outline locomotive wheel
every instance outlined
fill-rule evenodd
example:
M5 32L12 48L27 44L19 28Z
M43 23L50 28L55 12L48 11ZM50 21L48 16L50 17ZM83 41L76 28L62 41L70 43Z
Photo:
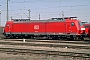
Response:
M84 40L83 36L81 39L82 40Z
M70 40L74 40L74 37L70 37Z
M83 40L85 39L83 38L85 37L81 36L79 37L78 38L78 39Z

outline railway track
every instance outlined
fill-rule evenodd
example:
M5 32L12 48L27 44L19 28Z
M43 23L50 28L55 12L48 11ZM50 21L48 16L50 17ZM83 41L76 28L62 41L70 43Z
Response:
M0 44L5 45L15 45L24 46L22 45L27 46L35 46L48 47L52 47L63 48L68 47L66 48L79 49L90 49L90 44L86 42L81 42L83 41L79 42L71 41L72 42L68 41L64 41L52 40L54 41L50 40L26 40L26 42L22 42L22 40L21 39L17 40L16 39L14 40L0 40Z
M53 47L57 48L55 47L60 48L66 48L64 47L75 49L90 49L90 46L82 46L78 45L66 44L49 44L41 43L43 44L35 43L28 43L16 42L0 42L0 44L5 45L12 45L25 46L34 46L47 47Z
M38 50L34 49L36 50L32 49L27 49L13 48L0 48L0 52L2 53L13 54L15 55L20 54L25 55L26 54L30 55L31 54L38 54L51 55L64 56L77 57L85 58L90 59L90 53L86 53L80 52L79 53L75 52L68 52L56 51L42 50Z
M21 54L25 55L26 54L37 54L52 55L63 56L78 57L88 59L90 59L90 46L89 42L81 41L77 42L79 41L66 41L52 40L30 40L26 39L26 42L23 42L22 39L12 39L14 40L10 39L6 39L4 40L0 40L0 52L6 53L9 54ZM46 48L50 47L48 48L55 48L50 50L44 49L43 49L43 47ZM18 47L20 48L14 47L17 46L25 46L27 47L25 48L24 47L22 48ZM63 49L59 51L60 50L53 50L56 49L58 48L59 49ZM35 49L31 48L33 46L37 49ZM67 51L68 49L71 50L73 51ZM42 47L38 49L36 47ZM28 47L31 47L29 48L27 48ZM8 46L9 44L9 48ZM3 46L4 45L6 46ZM13 47L10 47L11 46ZM66 51L63 51L64 50ZM76 50L78 51L75 51ZM82 51L79 51L80 50Z
M25 39L26 42L40 42L53 43L66 43L79 44L90 44L90 40L80 41L81 40L77 41L79 40L73 41L74 40L70 41L60 40L41 40L29 39ZM23 41L23 39L2 39L0 40L7 41Z

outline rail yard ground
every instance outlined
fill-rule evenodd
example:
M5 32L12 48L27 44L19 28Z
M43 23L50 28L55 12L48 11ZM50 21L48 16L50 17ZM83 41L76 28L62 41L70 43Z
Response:
M89 39L86 39L86 41L64 41L60 40L62 41L54 40L42 40L26 39L25 43L22 39L0 39L0 60L90 60L90 43ZM1 38L4 38L4 36L2 35L0 35Z
M30 55L15 55L3 53L0 53L0 60L86 60L83 58L77 58L69 57L57 56L51 56L39 55L32 55L34 54Z

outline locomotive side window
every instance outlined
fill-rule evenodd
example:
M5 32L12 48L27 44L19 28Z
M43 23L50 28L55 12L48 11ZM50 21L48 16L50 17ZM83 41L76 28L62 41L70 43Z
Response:
M74 26L75 25L73 21L71 24L71 26Z

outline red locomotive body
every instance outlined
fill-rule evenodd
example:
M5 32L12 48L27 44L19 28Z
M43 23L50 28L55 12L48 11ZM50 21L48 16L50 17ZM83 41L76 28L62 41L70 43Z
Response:
M65 38L68 39L66 38L72 39L77 38L77 37L81 39L83 39L83 35L85 34L85 29L81 22L82 21L76 20L78 19L73 19L73 17L70 17L66 18L54 18L47 20L32 20L22 19L24 20L13 19L13 20L6 23L4 30L4 35L7 37L34 37L32 38L37 37L42 37L53 38L51 39L56 38L54 39L59 38L57 39L62 38L64 39Z
M90 38L90 23L85 23L87 24L83 24L85 28L85 32L88 38L89 36Z

